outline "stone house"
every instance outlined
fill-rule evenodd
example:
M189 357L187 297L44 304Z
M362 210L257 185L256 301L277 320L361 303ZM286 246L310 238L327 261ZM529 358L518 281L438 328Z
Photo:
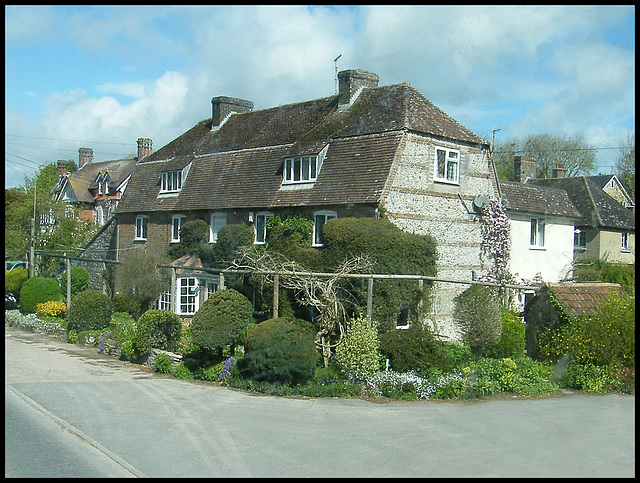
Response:
M178 242L182 223L200 218L209 224L209 242L215 244L218 230L227 223L244 223L253 227L256 245L266 242L266 219L277 214L284 218L296 214L314 221L312 246L322 247L322 226L334 217L376 217L383 213L396 225L407 232L432 235L438 243L438 277L449 280L471 281L485 270L480 259L481 228L476 212L467 208L475 199L496 197L497 182L487 142L455 121L407 83L378 86L378 75L358 69L339 72L339 93L327 97L254 111L252 101L228 97L212 98L212 117L201 121L173 141L136 163L116 213L117 223L113 234L116 248L110 255L116 259L121 251L139 247L164 250ZM456 337L452 324L453 297L467 286L438 281L429 319L446 336ZM184 295L205 282L194 275L177 279L175 311L188 318L198 309L199 302Z
M152 143L151 139L139 138L138 143L138 155L134 157L98 162L93 162L93 148L79 148L79 159L78 170L68 174L66 161L58 161L58 180L52 191L52 199L65 202L70 205L78 208L78 217L92 221L101 227L113 217L117 206L126 187L136 162L149 155L152 151Z

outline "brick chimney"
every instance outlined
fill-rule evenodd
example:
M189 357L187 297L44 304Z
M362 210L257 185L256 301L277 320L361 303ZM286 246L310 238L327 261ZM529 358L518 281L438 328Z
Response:
M139 161L152 153L152 140L147 138L140 138L137 140L138 152L137 157L137 161Z
M212 98L212 130L218 128L226 121L227 117L233 113L242 113L251 112L254 106L253 102L241 99L222 96Z
M338 73L339 87L339 96L338 100L339 108L345 109L349 107L355 100L363 88L378 87L379 77L377 74L361 70L354 69L352 70L346 70Z
M91 148L79 148L79 169L82 169L86 164L90 164L93 160L93 149Z
M536 158L525 156L514 156L514 181L524 183L529 179L536 179L537 175L536 172L536 166L537 162Z
M60 179L67 176L68 172L67 168L68 166L67 161L62 160L58 160L57 163L57 171L58 179Z
M552 170L552 178L564 178L566 175L566 170L563 165L557 164L556 163L556 167Z

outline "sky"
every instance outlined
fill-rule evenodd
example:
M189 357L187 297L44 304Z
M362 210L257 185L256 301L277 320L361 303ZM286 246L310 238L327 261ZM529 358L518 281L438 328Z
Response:
M256 110L331 96L336 92L336 70L361 69L378 74L379 86L407 82L459 123L491 143L540 134L579 136L597 151L597 173L612 173L621 149L635 133L635 6L298 6L5 6L5 188L20 186L43 165L71 159L78 162L78 148L93 148L95 162L118 159L137 154L137 138L151 138L156 151L211 115L211 99L219 95L251 100Z

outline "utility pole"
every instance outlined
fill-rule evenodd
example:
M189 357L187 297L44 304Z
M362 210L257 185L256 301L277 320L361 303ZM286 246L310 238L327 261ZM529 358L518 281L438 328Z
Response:
M35 224L35 219L31 217L30 222L30 245L29 268L29 278L33 278L35 274L35 252L34 248Z
M343 55L341 54L334 59L335 69L335 94L339 93L338 92L338 65L337 63L338 59Z

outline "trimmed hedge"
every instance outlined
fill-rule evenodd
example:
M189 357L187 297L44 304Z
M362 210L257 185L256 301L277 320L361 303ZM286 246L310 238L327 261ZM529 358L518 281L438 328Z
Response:
M90 289L76 294L71 300L69 312L69 319L68 330L75 330L79 332L87 330L100 330L107 327L110 323L113 312L113 305L109 297L99 291Z
M181 336L182 326L182 320L178 315L170 311L162 310L149 310L140 316L136 325L135 346L138 352L143 354L148 352L153 348L174 352L176 350Z
M62 301L62 292L58 281L52 278L38 277L36 276L24 282L20 291L20 308L23 313L36 313L38 304L51 301Z

